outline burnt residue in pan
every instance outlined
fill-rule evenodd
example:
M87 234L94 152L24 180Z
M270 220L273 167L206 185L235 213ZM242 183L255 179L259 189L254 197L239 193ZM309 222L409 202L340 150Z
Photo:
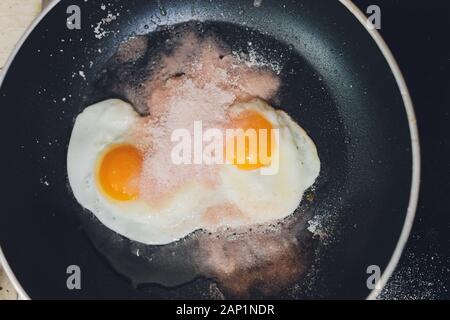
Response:
M195 251L196 259L199 263L199 270L205 275L217 281L221 290L228 296L241 298L258 297L272 297L278 295L302 279L308 271L311 265L314 246L314 241L311 234L306 229L306 219L309 216L304 213L299 214L275 225L259 227L243 230L228 230L219 234L203 234L199 236L199 248Z
M279 86L279 80L275 73L280 71L281 65L275 62L276 52L271 53L272 57L264 59L264 55L256 54L252 42L236 43L231 46L219 36L213 25L195 22L160 28L155 32L145 36L135 36L122 43L105 68L99 82L99 90L114 96L123 98L132 103L138 113L145 115L158 113L159 100L163 99L170 93L168 88L172 82L173 87L178 85L177 79L187 78L206 83L214 81L223 90L232 94L238 100L246 100L250 98L257 97L267 100L274 98ZM224 70L226 75L218 73L217 69ZM198 70L197 64L202 64L202 70Z
M292 216L273 224L240 229L229 229L211 233L200 230L177 242L162 246L149 246L129 240L111 231L102 225L92 215L82 214L83 223L95 247L102 253L117 272L131 280L134 285L142 290L150 290L153 297L196 298L259 298L288 296L295 298L302 297L303 293L292 288L303 287L314 260L317 241L308 229L308 221L312 218L314 197L312 191ZM142 116L159 112L152 108L152 96L168 81L175 81L192 71L188 67L199 51L200 44L213 46L220 55L219 59L233 59L243 61L242 67L248 68L250 76L237 86L230 88L237 99L245 99L255 95L270 101L274 106L278 106L282 100L278 91L283 89L282 76L295 71L285 67L295 54L289 46L250 29L224 24L191 22L184 24L161 28L149 35L132 37L121 45L100 74L97 86L98 96L111 98L116 97L129 101Z

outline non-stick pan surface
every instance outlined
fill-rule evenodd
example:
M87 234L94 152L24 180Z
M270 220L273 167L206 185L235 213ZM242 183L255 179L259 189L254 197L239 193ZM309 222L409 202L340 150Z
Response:
M402 96L393 73L382 52L363 26L347 8L337 1L270 1L254 2L249 0L235 1L108 1L105 11L97 1L61 1L48 12L29 35L9 67L0 90L0 99L3 181L0 216L0 243L5 256L19 283L31 298L201 298L204 285L200 280L175 289L156 287L134 288L126 277L119 275L93 245L80 218L80 207L75 201L68 185L66 166L67 147L75 118L86 106L107 97L96 89L104 67L121 42L133 35L152 33L158 26L175 24L191 20L214 21L218 31L232 44L258 40L260 48L284 61L281 77L283 83L276 106L285 110L305 128L316 144L324 167L315 187L313 203L304 205L328 233L327 240L321 240L316 253L320 256L314 264L314 283L296 296L310 298L365 298L371 293L366 284L368 266L376 265L385 270L397 245L409 206L413 167L410 128ZM79 265L82 271L82 290L67 290L66 271L69 265ZM82 12L82 30L69 30L66 26L67 6L77 4ZM110 11L117 18L103 26L107 33L99 37L94 28ZM277 298L293 297L282 293Z

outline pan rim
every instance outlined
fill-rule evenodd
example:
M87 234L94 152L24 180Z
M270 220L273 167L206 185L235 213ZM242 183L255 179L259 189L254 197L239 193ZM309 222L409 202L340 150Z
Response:
M5 78L13 61L25 42L36 27L42 20L61 0L54 0L49 3L42 9L40 13L33 21L23 34L17 43L0 73L0 89L2 86ZM11 282L15 290L17 291L19 300L31 300L31 298L26 292L22 286L13 272L3 252L1 245L0 246L0 266L2 266L7 276Z
M367 298L367 300L376 300L387 283L397 266L410 235L415 217L418 201L420 186L421 158L419 136L416 117L412 100L410 93L403 75L397 62L393 54L377 29L370 24L366 15L350 0L339 0L357 19L364 27L373 39L382 53L390 68L394 76L402 97L409 125L412 151L412 175L410 197L404 224L395 248L389 262L375 286Z
M412 177L409 202L403 227L396 246L387 266L378 282L367 298L367 300L376 300L397 266L410 235L415 217L417 207L420 185L421 158L418 128L413 103L406 82L397 62L388 46L378 31L369 24L367 18L361 10L350 0L338 0L342 5L348 9L363 26L375 42L383 55L391 70L395 78L398 88L400 91L408 120L412 150ZM48 4L34 20L21 37L9 57L3 69L0 74L0 89L11 65L26 40L36 27L43 19L61 0L53 0ZM20 300L31 300L31 298L26 292L18 280L11 268L4 254L0 244L0 264L17 292Z

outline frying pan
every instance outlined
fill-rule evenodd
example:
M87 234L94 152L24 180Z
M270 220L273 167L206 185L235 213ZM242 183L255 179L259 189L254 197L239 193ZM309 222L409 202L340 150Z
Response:
M366 24L364 15L349 1L328 1L300 0L178 1L109 0L105 11L99 1L61 0L48 6L23 38L5 68L0 91L2 152L0 163L3 169L0 226L1 261L20 294L33 299L76 299L115 298L136 299L159 298L201 298L208 279L202 279L174 288L155 286L136 287L110 264L89 236L89 226L73 196L67 182L66 157L68 143L75 117L89 104L109 97L97 88L102 71L121 43L131 36L152 33L160 26L177 24L192 20L212 22L229 43L258 42L262 52L283 61L282 83L276 107L285 110L304 127L317 145L323 168L314 190L314 202L304 205L311 217L327 234L326 240L319 239L304 287L294 295L280 292L270 298L316 298L351 299L375 298L395 268L409 234L414 216L419 186L419 145L414 113L408 91L395 60L378 33ZM69 30L66 26L67 6L76 4L82 9L82 29ZM67 290L67 268L75 264L82 269L82 290ZM368 266L378 265L382 274L375 289L367 286ZM106 32L100 38L94 29L109 10L117 18L102 26Z

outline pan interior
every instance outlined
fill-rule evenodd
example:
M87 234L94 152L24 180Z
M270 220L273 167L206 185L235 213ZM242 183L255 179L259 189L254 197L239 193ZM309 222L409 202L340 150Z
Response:
M270 68L281 77L281 89L269 102L275 107L288 113L310 133L317 144L322 162L322 174L319 180L307 194L308 201L303 201L294 216L289 218L282 233L293 233L298 245L286 251L284 260L274 257L268 262L262 263L257 267L249 266L235 275L226 277L227 282L242 283L258 270L263 282L278 281L279 286L272 285L273 289L261 289L257 283L251 286L251 292L240 292L248 290L235 285L223 296L255 298L274 297L298 298L305 297L305 287L313 287L314 280L307 272L312 266L318 241L307 228L316 208L316 198L325 199L331 185L337 188L344 182L347 169L345 132L334 102L321 77L299 53L290 45L250 28L223 22L191 22L161 27L146 36L133 37L121 44L120 49L104 66L88 104L113 97L130 101L138 111L145 110L145 102L141 105L143 84L150 78L155 66L161 64L160 55L172 52L179 46L178 40L194 32L198 38L214 38L228 52L253 61L259 67ZM118 272L153 294L174 294L174 290L148 285L154 283L171 287L179 286L196 279L186 287L198 286L207 287L200 290L189 290L198 298L207 296L209 287L216 284L214 280L197 279L208 276L201 269L206 256L199 256L200 247L206 241L214 241L219 235L210 235L211 240L206 239L206 235L198 232L176 243L164 246L146 246L119 236L106 228L84 211L79 210L85 229L98 250L102 253ZM298 269L298 275L282 286L279 271L284 267L293 271ZM253 233L239 240L242 246L251 242L257 235ZM236 242L233 230L222 236L225 241ZM256 259L262 258L253 252L248 252L247 256L240 257L240 260L250 259L249 254ZM319 117L327 117L327 128L319 128L317 124L324 121ZM232 251L233 244L220 246L226 251ZM125 49L132 59L123 59ZM142 43L146 43L146 50L142 50ZM296 259L286 258L294 254ZM211 296L218 295L213 289ZM140 50L137 58L136 47Z

